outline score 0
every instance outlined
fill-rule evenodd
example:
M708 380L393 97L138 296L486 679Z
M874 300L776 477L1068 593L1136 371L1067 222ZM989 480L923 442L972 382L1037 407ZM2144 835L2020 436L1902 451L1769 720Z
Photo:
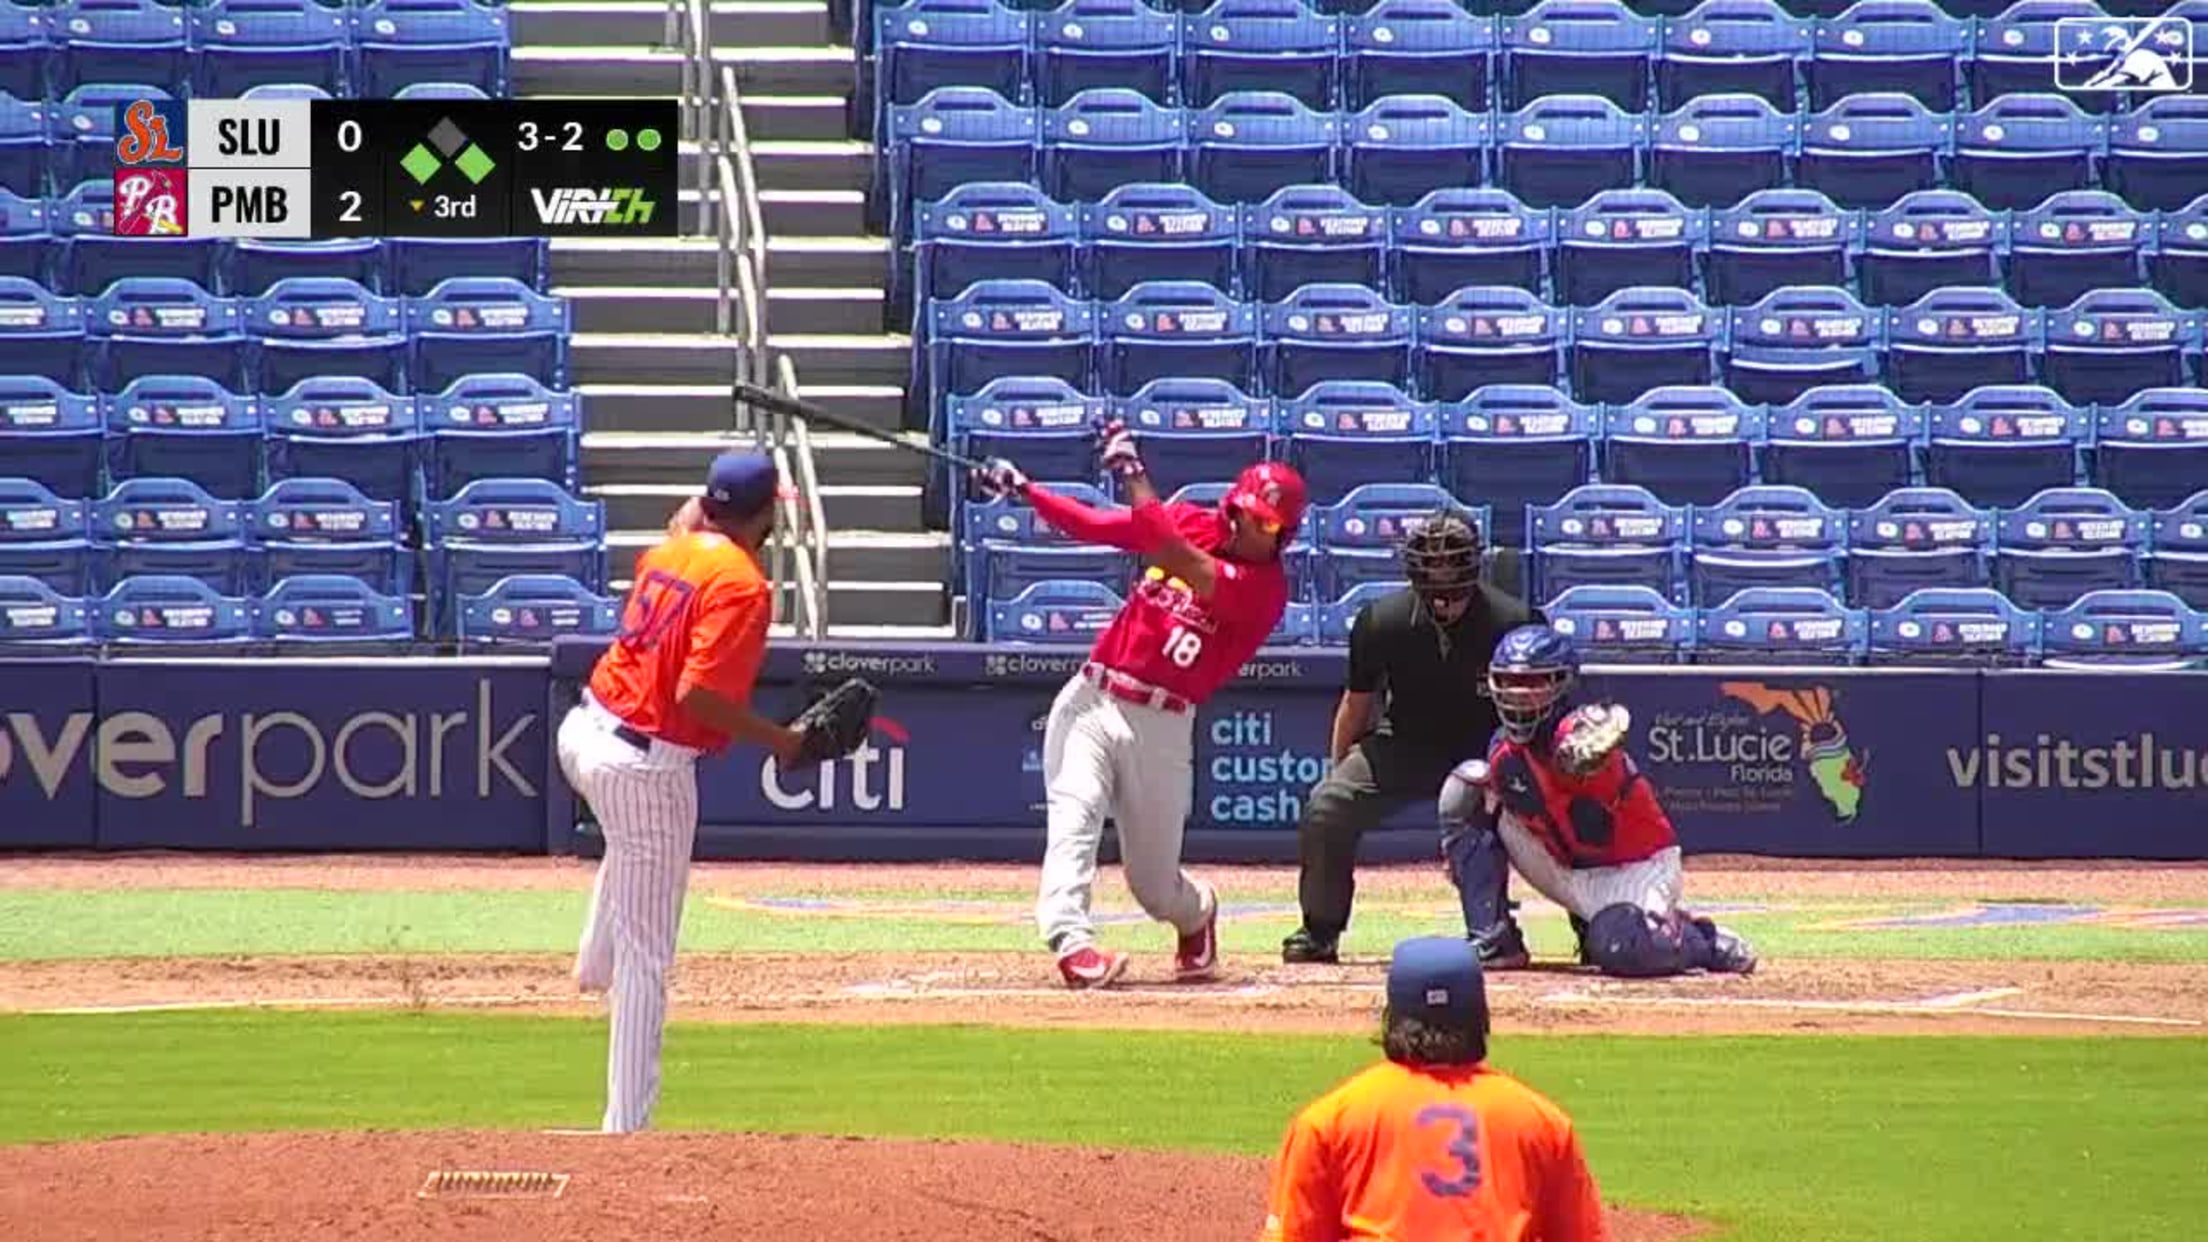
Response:
M316 168L313 234L318 240L385 236L387 218L384 207L385 157L372 145L369 130L359 115L360 105L357 101L319 101L314 102L314 164Z

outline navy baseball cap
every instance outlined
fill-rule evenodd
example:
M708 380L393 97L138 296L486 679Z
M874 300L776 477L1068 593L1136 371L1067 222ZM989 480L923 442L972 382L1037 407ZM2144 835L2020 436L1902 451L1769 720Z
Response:
M1467 1026L1483 1023L1487 1011L1483 975L1476 948L1467 939L1444 936L1408 938L1395 946L1387 978L1386 995L1390 1011L1396 1015L1420 1018L1436 1025Z
M709 468L703 498L746 515L756 513L779 496L783 491L778 472L771 458L757 451L731 450L717 456Z

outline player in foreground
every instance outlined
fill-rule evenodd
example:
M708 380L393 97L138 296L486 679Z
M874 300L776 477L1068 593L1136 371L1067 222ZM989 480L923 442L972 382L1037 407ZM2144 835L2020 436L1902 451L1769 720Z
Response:
M1502 724L1486 758L1467 760L1452 772L1439 797L1444 860L1462 901L1468 934L1479 944L1517 933L1506 903L1509 870L1513 866L1533 887L1566 910L1580 934L1580 960L1614 976L1655 978L1695 970L1746 974L1756 969L1756 954L1741 937L1682 909L1683 865L1676 834L1653 789L1625 747L1630 714L1619 704L1572 704L1580 663L1570 638L1547 625L1528 625L1504 636L1489 668L1489 693Z
M1490 1019L1476 947L1452 937L1420 937L1397 944L1388 971L1382 1038L1385 1062L1364 1070L1306 1108L1293 1122L1276 1159L1261 1242L1379 1242L1383 1240L1480 1239L1496 1242L1599 1242L1607 1236L1599 1196L1571 1121L1556 1103L1485 1063Z
M1128 955L1098 948L1089 907L1106 816L1116 822L1127 883L1144 912L1178 931L1175 971L1181 981L1205 980L1217 974L1217 893L1181 869L1183 834L1193 795L1193 729L1196 713L1253 655L1276 628L1290 596L1279 553L1293 540L1307 504L1304 481L1284 463L1261 462L1244 469L1216 509L1161 501L1145 472L1132 432L1115 420L1098 431L1103 465L1121 480L1132 504L1125 512L1102 512L1048 492L1000 458L976 472L975 487L986 496L1022 495L1050 525L1077 540L1116 547L1139 555L1148 566L1085 663L1056 696L1043 739L1048 836L1037 907L1038 926L1069 988L1108 987L1126 973Z
M759 559L782 487L771 459L755 452L727 452L712 462L703 495L686 502L670 522L666 539L639 556L619 635L596 664L580 703L565 716L556 739L561 769L601 825L606 843L573 973L581 991L608 993L612 1009L604 1132L621 1133L647 1129L658 1095L668 972L673 962L698 821L697 758L740 742L762 744L788 767L837 757L860 745L872 712L874 692L865 682L847 682L786 726L761 716L749 703L768 640L773 598Z

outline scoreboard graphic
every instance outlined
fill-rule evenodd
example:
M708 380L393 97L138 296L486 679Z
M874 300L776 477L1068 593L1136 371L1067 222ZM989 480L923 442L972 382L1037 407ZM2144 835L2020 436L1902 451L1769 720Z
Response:
M320 240L390 236L441 238L677 235L679 209L679 112L675 100L478 101L474 100L141 100L116 107L113 233L122 236Z

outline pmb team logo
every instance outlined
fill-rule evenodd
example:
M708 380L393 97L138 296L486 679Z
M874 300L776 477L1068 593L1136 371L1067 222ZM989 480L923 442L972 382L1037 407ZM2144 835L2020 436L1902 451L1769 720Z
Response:
M188 172L185 153L186 117L184 101L141 99L116 105L114 194L112 234L119 236L184 236L187 232Z
M1851 822L1857 817L1866 784L1867 753L1859 754L1836 711L1836 694L1826 685L1788 689L1750 682L1724 682L1719 693L1754 710L1759 716L1778 715L1790 718L1798 730L1799 743L1793 758L1806 772L1838 822Z

